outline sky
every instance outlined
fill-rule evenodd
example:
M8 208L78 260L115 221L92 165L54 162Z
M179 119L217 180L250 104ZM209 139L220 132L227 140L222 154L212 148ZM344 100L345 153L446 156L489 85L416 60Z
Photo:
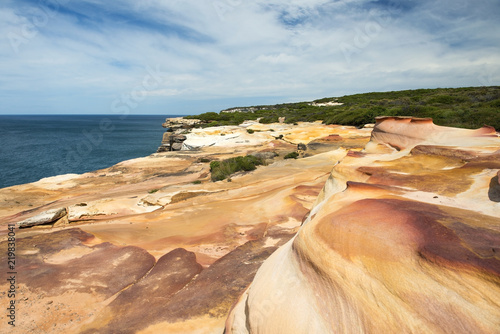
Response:
M336 0L140 0L2 0L0 4L0 114L198 114L232 107L304 101L366 92L424 88L500 85L500 2L496 0L404 0L400 1Z

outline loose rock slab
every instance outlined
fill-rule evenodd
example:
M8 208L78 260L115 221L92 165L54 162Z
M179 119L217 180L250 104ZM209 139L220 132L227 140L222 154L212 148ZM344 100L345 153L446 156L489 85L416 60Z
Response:
M67 211L66 208L55 209L49 210L30 218L24 220L17 223L19 228L23 228L52 223L67 215Z

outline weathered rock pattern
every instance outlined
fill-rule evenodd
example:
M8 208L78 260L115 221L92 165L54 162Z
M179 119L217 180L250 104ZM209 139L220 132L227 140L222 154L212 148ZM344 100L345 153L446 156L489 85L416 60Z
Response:
M379 144L388 146L400 150L415 146L421 144L446 145L460 147L482 146L497 145L498 137L494 128L486 126L476 130L461 129L439 126L435 125L430 118L396 117L376 117L377 122L372 134L371 144Z
M491 128L472 130L438 127L428 120L389 117L378 119L374 128L360 129L303 122L298 125L246 123L240 126L191 130L183 143L197 151L166 152L124 162L107 169L80 175L65 175L0 190L1 226L26 220L53 209L67 208L63 218L43 225L16 230L19 283L17 294L18 317L16 329L21 333L223 333L285 333L496 333L500 327L500 182L500 138ZM231 182L210 182L209 165L211 161L250 154L265 158L269 163L251 172L232 175ZM301 159L282 159L286 154L297 150L298 144L306 145ZM0 333L9 331L4 313L0 313ZM6 228L0 230L0 247L6 248ZM3 292L0 303L5 306L9 298ZM7 291L7 282L1 283L0 290ZM1 253L0 260L6 264L6 253Z
M254 280L230 313L226 325L226 333L498 333L500 328L500 209L497 193L500 164L500 137L489 127L477 131L436 127L430 120L403 118L384 118L378 120L366 151L348 154L334 168L308 217L296 237L270 256L259 269Z
M47 224L55 222L67 215L67 211L66 208L62 208L58 209L54 209L44 212L32 217L16 223L19 228L31 227L34 226Z
M351 147L354 139L359 150L368 142L370 133L347 127L326 126L315 123L294 126L283 124L267 125L250 135L246 128L259 126L252 123L243 126L194 131L192 137L224 139L233 135L234 139L191 151L167 152L123 162L107 169L80 175L67 175L44 179L35 183L0 189L1 247L6 248L6 224L19 222L51 209L67 207L67 225L44 225L16 230L19 283L17 294L18 310L16 328L20 333L222 333L229 309L250 283L263 261L280 246L292 238L317 197L333 165L348 153L336 143L333 151L311 152L309 158L283 160L283 156L295 150L298 142L304 143L331 135L341 135L344 145ZM231 177L232 182L210 182L209 162L253 153L267 159L269 164L249 173L240 173ZM0 332L9 332L4 312L0 314ZM0 304L8 303L7 294L0 294ZM5 281L0 283L2 291L8 291ZM7 255L3 251L0 260L5 264ZM285 140L275 139L282 134Z
M198 124L202 121L198 119L189 119L181 117L176 117L172 118L167 118L165 122L161 125L165 128L169 128L172 132L178 129L189 129Z

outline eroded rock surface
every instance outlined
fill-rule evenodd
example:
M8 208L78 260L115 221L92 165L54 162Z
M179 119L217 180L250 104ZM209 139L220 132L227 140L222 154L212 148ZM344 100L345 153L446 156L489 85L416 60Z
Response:
M47 224L55 222L67 215L67 211L66 208L61 208L57 209L54 209L44 212L32 217L16 223L19 228L31 227L34 226Z
M19 333L223 333L267 333L496 333L500 327L500 244L499 197L500 143L497 134L490 128L471 130L437 127L428 120L389 117L377 120L375 127L360 129L303 122L298 125L247 123L238 127L223 127L192 131L185 139L198 151L167 152L123 162L107 169L80 175L59 176L0 190L0 215L2 224L17 223L53 209L67 208L64 224L57 221L16 231L19 286L17 296ZM265 157L268 163L251 172L231 175L231 182L211 182L209 166L211 161L251 154ZM307 146L300 159L282 159L286 154L297 150L298 143ZM0 313L0 332L8 330L5 315ZM0 231L2 250L6 247L6 227ZM9 298L3 292L0 302L6 304ZM6 253L0 254L0 261L6 264ZM7 291L7 284L2 282L0 289Z
M452 129L435 126L430 120L391 117L378 120L366 150L346 155L334 168L308 217L297 236L271 255L258 270L254 280L231 311L226 324L226 333L498 333L500 325L500 206L497 199L498 171L500 167L500 138L490 127L477 130Z
M52 209L67 208L66 225L52 223L16 230L19 280L17 330L21 333L222 333L229 309L252 281L256 271L267 257L293 237L319 194L334 164L347 154L345 147L363 149L371 133L348 127L327 126L316 123L302 123L298 126L282 124L271 124L264 127L253 123L242 126L193 131L192 138L199 137L204 144L196 151L165 152L142 158L122 162L110 168L80 175L67 175L44 179L35 183L0 189L0 217L4 228L0 232L3 250L6 246L6 224L25 220ZM231 176L232 182L210 182L209 162L253 153L267 159L268 165L249 173L239 173ZM308 158L283 160L284 155L296 150L298 144L330 136L343 138L328 149L310 152ZM0 313L0 332L9 331L4 313ZM8 303L7 294L0 294L0 304ZM6 281L0 283L1 291L8 291ZM1 253L0 261L6 263L6 253ZM252 135L247 131L248 127L256 128Z

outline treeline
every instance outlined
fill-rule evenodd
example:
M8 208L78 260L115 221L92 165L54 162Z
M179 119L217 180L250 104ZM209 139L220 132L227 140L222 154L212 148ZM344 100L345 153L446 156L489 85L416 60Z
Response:
M252 111L232 112L210 112L195 116L189 116L185 118L197 118L204 121L203 126L237 125L246 120L253 120L260 119L260 123L269 123L278 122L279 117L285 117L285 123L294 123L302 121L310 122L320 120L327 124L336 124L358 126L373 122L376 116L408 116L433 118L435 124L446 126L469 128L477 128L487 124L500 131L500 86L491 87L478 87L435 89L425 89L357 94L334 98L325 98L313 101L317 103L334 102L339 102L344 104L339 106L315 106L310 102L289 103L273 105L251 107ZM240 108L243 110L251 108Z

